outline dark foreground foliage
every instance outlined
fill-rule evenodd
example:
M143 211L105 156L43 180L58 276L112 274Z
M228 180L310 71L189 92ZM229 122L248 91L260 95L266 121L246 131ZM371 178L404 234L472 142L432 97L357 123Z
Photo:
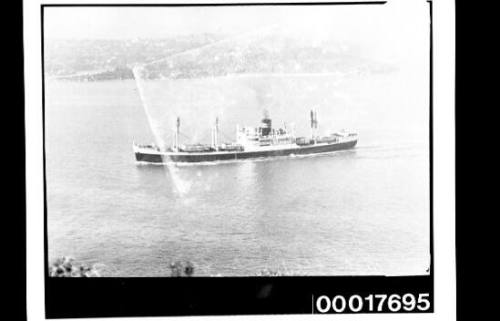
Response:
M52 263L49 267L49 275L52 277L100 277L99 273L94 266L89 266L85 264L81 263L77 263L73 258L69 257L61 257L63 258L58 258L52 262Z
M276 269L265 269L260 271L256 276L270 277L281 276L301 276L302 274L283 268L278 268Z
M54 260L49 267L49 277L100 277L103 269L98 269L96 265L91 266L83 263L79 263L70 257L62 257ZM170 270L170 277L190 277L194 275L195 269L194 264L189 261L176 261L168 266ZM271 277L282 276L299 275L294 273L285 269L264 269L257 273L256 276Z
M170 264L171 274L172 277L189 277L193 275L194 273L194 265L189 261L183 262L179 261L175 261L177 262Z

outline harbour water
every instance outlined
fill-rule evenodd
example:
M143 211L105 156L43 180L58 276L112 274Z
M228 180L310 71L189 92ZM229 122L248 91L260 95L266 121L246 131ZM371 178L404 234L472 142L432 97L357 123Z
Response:
M101 265L103 276L170 276L169 263L179 260L189 260L195 265L195 276L253 276L266 269L280 271L294 275L407 275L426 274L429 266L429 129L428 86L405 88L404 76L394 72L387 75L352 75L340 81L335 75L297 77L297 80L280 80L255 76L204 80L152 81L143 84L143 102L134 81L71 82L47 80L45 106L47 205L49 260L62 256L71 256L82 262ZM322 156L286 158L190 166L156 166L135 164L131 142L158 142L169 143L173 117L180 114L186 142L210 140L210 125L214 116L220 116L224 141L233 138L235 125L257 125L264 109L268 109L275 126L294 123L298 134L308 135L308 111L312 106L318 109L320 130L348 128L358 131L360 139L355 149Z

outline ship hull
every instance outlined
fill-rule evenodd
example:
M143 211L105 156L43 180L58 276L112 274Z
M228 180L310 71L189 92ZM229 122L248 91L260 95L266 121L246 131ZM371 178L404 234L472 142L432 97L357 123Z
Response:
M309 155L326 153L354 148L358 140L352 140L350 141L327 144L316 144L308 146L300 146L288 148L248 151L220 152L192 153L182 153L164 152L141 150L135 150L136 161L150 163L197 163L206 162L229 161L263 158L298 155Z

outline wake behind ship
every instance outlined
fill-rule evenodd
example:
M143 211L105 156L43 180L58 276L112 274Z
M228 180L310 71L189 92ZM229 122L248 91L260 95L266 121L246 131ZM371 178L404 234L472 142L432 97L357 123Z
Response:
M154 144L146 145L133 144L133 148L137 162L154 163L192 163L228 161L285 156L320 154L354 148L358 139L357 133L351 132L345 130L321 137L317 134L318 124L316 111L311 110L310 114L311 126L311 137L295 137L294 133L286 128L272 128L272 122L266 111L259 127L236 127L236 142L219 144L219 124L217 118L212 129L212 137L211 144L179 144L180 124L180 118L177 117L174 139L171 147L161 147Z

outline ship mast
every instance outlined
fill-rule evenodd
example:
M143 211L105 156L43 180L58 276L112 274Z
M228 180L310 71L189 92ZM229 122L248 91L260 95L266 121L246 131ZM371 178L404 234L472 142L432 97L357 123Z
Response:
M173 150L177 152L178 151L179 143L179 139L180 121L180 117L177 117L176 120L176 126L174 134L174 137Z
M318 122L317 119L317 111L312 109L311 109L310 113L311 127L311 136L314 141L314 143L316 143L317 135Z
M215 123L212 132L212 145L215 150L218 151L218 141L219 121L217 116L215 119Z
M318 110L314 109L315 126L315 132L317 138L318 136L318 120L317 111Z

